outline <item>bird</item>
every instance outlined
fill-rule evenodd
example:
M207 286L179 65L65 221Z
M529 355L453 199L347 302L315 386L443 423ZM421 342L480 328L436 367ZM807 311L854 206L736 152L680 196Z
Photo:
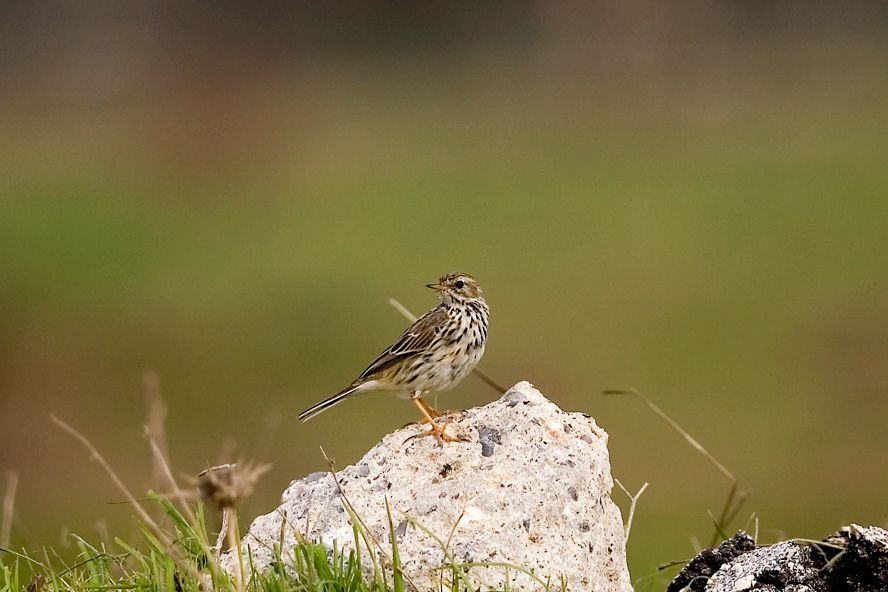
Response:
M430 393L448 390L456 385L472 371L484 353L488 334L489 309L479 284L471 275L464 273L448 273L426 287L436 290L438 297L437 305L417 319L391 346L386 349L347 387L300 413L299 419L305 422L352 396L373 390L394 392L404 398L409 397L432 428L424 435L434 435L443 442L460 440L445 434L446 423L443 427L434 421L440 414L422 399Z

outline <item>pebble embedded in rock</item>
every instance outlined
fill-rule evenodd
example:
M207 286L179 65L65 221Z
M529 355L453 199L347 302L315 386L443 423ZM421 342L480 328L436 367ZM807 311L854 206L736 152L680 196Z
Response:
M482 456L489 457L493 455L496 445L501 443L501 438L500 434L496 429L486 426L479 426L477 429L479 436L479 441L482 446Z

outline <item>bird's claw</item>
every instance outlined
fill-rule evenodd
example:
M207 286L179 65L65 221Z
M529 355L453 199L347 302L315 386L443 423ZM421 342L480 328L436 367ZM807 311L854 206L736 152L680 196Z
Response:
M421 438L431 436L435 436L442 445L445 442L465 442L469 439L459 436L452 436L446 433L446 428L449 424L451 420L447 420L441 425L435 422L425 419L420 423L428 423L432 428L427 431L422 432L413 435L407 438L406 442L416 438Z

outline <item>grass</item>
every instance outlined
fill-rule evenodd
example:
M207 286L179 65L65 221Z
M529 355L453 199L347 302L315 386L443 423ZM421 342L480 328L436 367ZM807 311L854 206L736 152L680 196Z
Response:
M353 549L335 540L332 548L306 540L297 530L297 543L284 554L281 543L274 546L272 563L266 570L257 569L250 555L243 555L236 505L251 494L256 481L268 467L245 462L245 468L225 464L202 472L196 488L201 496L191 504L188 491L179 488L163 452L165 446L154 439L151 426L145 429L157 472L167 480L174 494L165 497L150 490L146 499L136 498L102 455L83 434L54 416L54 423L78 440L107 473L137 514L140 536L135 542L121 539L94 544L73 534L75 553L60 553L48 546L37 552L0 546L0 592L73 592L97 590L259 592L291 591L296 592L398 592L421 589L402 568L392 513L386 497L389 527L388 545L383 545L366 527L341 489L340 499L353 527ZM567 589L563 580L558 587L522 567L504 563L459 563L449 551L450 536L446 541L409 516L403 516L440 545L443 562L436 570L437 591L461 592L479 588L468 575L471 568L503 568L508 591L509 573L524 573L544 592ZM222 510L222 527L214 545L210 534L205 509L208 503ZM6 495L2 526L7 529L13 496ZM153 426L153 433L162 433L162 419ZM328 458L332 479L337 479L332 462ZM228 541L227 570L223 542ZM153 517L148 502L160 517Z
M148 372L142 380L148 406L145 436L152 454L152 474L172 492L165 496L149 490L147 499L137 499L97 448L79 431L53 415L52 422L80 442L111 479L138 516L140 537L136 542L116 538L96 545L74 534L75 553L59 553L48 547L36 553L7 547L18 476L10 474L0 524L0 592L51 590L214 590L238 592L257 590L315 590L394 591L421 589L402 568L392 514L386 497L389 532L385 546L369 531L340 486L339 497L353 528L354 546L347 550L336 540L332 549L309 541L297 531L297 543L283 556L283 531L270 567L262 572L253 565L252 557L242 555L237 505L253 493L256 483L270 467L249 462L212 467L199 474L195 491L181 488L170 468L165 437L167 410L156 373ZM450 541L462 517L458 518L446 541L409 515L402 518L439 544L443 563L436 569L439 592L479 589L468 573L474 568L503 569L507 590L511 573L522 573L542 591L567 590L567 581L543 579L529 569L503 562L459 562L450 551ZM647 407L726 477L732 486L719 520L710 514L715 530L713 545L729 537L724 530L736 516L746 497L742 490L737 497L738 481L731 472L674 420L636 389L607 391L603 394L632 394L641 399ZM638 500L649 485L645 482L633 496L620 481L614 481L630 502L624 529L627 544ZM207 503L221 510L222 522L216 542L212 545L205 510ZM656 589L661 582L663 569L685 563L677 561L633 582L640 589ZM224 543L234 555L226 571L220 565ZM339 486L334 463L321 448L333 478ZM149 501L161 515L157 519L142 504ZM392 304L406 316L412 316L403 305L391 299ZM486 374L480 378L500 390Z
M17 480L14 474L10 476L0 526L0 592L51 590L56 591L104 590L210 590L240 592L255 591L398 591L421 589L402 568L391 508L385 498L389 532L385 546L369 531L340 486L338 495L352 525L354 546L348 550L335 540L332 549L309 541L297 531L295 544L284 556L282 542L273 549L274 558L267 570L257 570L250 555L243 556L236 505L251 494L257 481L270 467L251 463L220 465L200 473L197 483L198 496L193 504L188 501L192 492L180 488L169 466L164 438L166 411L155 374L148 374L144 386L150 402L145 435L152 453L153 472L167 482L173 494L165 497L149 490L147 499L137 499L94 445L81 433L53 415L52 421L79 441L107 473L139 517L140 538L134 543L119 538L95 545L74 534L75 555L44 548L40 552L16 551L6 545ZM498 568L504 570L507 591L511 573L522 573L543 591L568 589L566 580L543 579L530 570L504 562L459 562L450 551L450 541L461 517L445 540L409 515L403 516L409 523L435 541L441 549L442 563L437 569L437 591L458 592L479 589L468 573L473 568ZM716 540L729 538L724 529L736 515L746 495L734 499L738 482L729 471L673 419L637 391L605 391L609 394L634 394L733 483L721 519L713 519ZM638 500L649 485L645 482L633 496L617 479L616 483L631 502L624 528L627 544ZM213 545L204 511L207 503L222 511L222 526ZM640 589L656 589L662 583L662 570L685 563L675 562L633 582ZM226 570L221 566L225 541L232 556ZM142 504L149 501L161 515L157 520ZM339 484L333 463L322 449L333 479ZM755 516L755 531L758 538L758 520Z
M193 524L167 499L155 496L154 501L163 511L169 525L158 532L150 525L142 523L143 538L136 544L116 539L114 549L102 544L97 546L75 536L77 553L73 563L68 563L50 548L36 554L3 549L4 555L0 568L0 590L5 592L49 590L54 591L117 590L234 591L352 591L356 592L399 591L404 589L403 580L396 577L388 578L382 570L374 570L375 577L365 581L362 557L354 550L346 552L338 548L330 550L321 545L306 542L298 544L286 558L278 554L271 568L266 573L248 569L242 582L221 569L211 550L202 505L196 507L198 522ZM167 545L164 540L172 541L172 545Z
M111 546L104 544L95 545L74 535L76 552L72 561L67 559L49 547L34 553L3 548L0 560L0 592L127 590L148 591L160 590L191 591L271 592L280 591L309 592L400 592L413 588L400 566L398 546L392 530L389 539L390 563L384 567L371 553L361 554L361 542L367 543L368 535L358 520L353 520L354 548L346 550L336 544L332 549L306 541L297 544L284 557L279 547L275 548L275 559L267 571L254 569L249 557L243 558L243 578L223 570L211 544L203 504L198 503L194 510L196 521L192 523L170 500L151 493L152 502L162 511L164 524L140 522L142 537L135 543L116 538ZM558 588L519 567L504 563L460 564L443 548L445 561L440 570L450 575L448 584L442 576L440 589L455 592L473 589L467 574L471 567L500 567L508 573L514 571L525 573L539 584L539 590L566 589L563 584Z

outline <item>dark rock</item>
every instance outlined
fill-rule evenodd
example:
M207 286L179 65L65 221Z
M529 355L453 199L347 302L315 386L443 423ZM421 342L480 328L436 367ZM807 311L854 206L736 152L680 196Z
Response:
M888 531L875 527L864 527L852 524L824 540L824 544L784 541L773 545L756 548L749 536L741 532L716 548L704 550L686 566L667 588L667 592L691 591L700 592L888 592Z
M888 531L874 527L863 527L853 524L844 528L825 540L827 543L844 547L843 551L833 550L834 556L829 558L829 548L824 549L827 560L825 567L825 579L828 590L839 592L883 592L888 590Z
M493 455L496 444L501 444L501 436L499 431L493 428L486 426L478 426L477 430L479 435L479 441L482 446L482 456L489 457Z
M685 566L667 588L667 592L679 592L683 590L698 592L703 591L709 578L725 564L746 553L755 549L755 542L746 532L740 531L733 538L723 541L718 547L703 550Z

